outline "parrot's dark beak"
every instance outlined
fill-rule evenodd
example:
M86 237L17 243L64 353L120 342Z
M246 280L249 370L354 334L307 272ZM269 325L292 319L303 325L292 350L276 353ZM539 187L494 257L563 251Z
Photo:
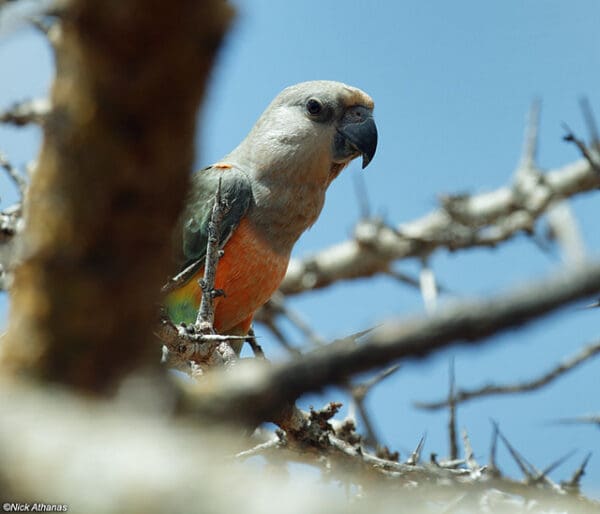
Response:
M362 167L363 169L370 163L376 152L378 136L376 125L373 118L371 110L363 106L354 106L346 110L337 127L337 132L334 144L334 152L341 156L359 153L362 155Z

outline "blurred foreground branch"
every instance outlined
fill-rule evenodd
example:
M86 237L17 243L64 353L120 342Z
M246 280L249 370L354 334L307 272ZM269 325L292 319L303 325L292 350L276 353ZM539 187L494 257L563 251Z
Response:
M188 399L188 408L216 416L248 421L252 423L271 419L281 406L307 392L319 390L327 385L341 383L355 374L387 365L400 359L420 358L453 344L476 344L496 333L508 330L532 321L574 301L598 294L600 290L600 262L592 262L582 266L565 270L550 277L490 298L458 303L441 308L430 316L389 322L365 335L360 342L351 337L306 353L286 363L269 366L261 362L240 363L235 374L210 373L198 384L190 388Z
M453 505L459 505L471 512L510 513L516 514L560 508L569 514L588 514L597 510L597 505L581 496L540 484L535 487L526 483L486 474L485 467L471 460L470 468L457 469L450 463L422 462L418 456L412 463L395 462L363 453L358 445L340 438L329 424L329 416L336 410L328 408L311 413L319 440L313 440L312 446L299 446L282 438L240 454L240 436L220 427L209 428L183 420L164 423L164 416L170 409L169 397L162 396L154 383L139 382L116 402L89 401L56 388L29 388L1 381L0 404L14 415L0 416L0 491L3 501L29 501L33 498L49 503L67 504L70 512L103 513L110 512L181 513L200 512L261 514L295 512L360 513L367 511L397 513L399 503L410 512L441 514ZM358 486L358 494L333 495L331 483L319 484L297 475L292 481L287 479L284 465L293 461L308 463L323 470L324 476ZM235 454L245 457L263 455L279 472L265 474L224 456ZM151 397L156 401L142 409L138 399ZM540 509L530 510L533 501ZM372 480L383 476L387 480Z
M193 147L197 112L209 72L230 14L226 4L219 0L206 2L141 0L94 2L71 0L60 14L60 36L54 42L57 69L50 102L52 107L43 120L44 139L37 169L31 180L25 204L25 229L22 242L23 262L15 272L7 340L3 345L2 364L15 372L98 392L109 391L126 373L143 363L158 363L158 354L151 343L160 286L171 257L171 232L181 208L193 160Z

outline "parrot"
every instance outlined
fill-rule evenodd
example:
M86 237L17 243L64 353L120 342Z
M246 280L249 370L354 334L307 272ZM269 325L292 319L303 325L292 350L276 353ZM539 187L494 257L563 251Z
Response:
M193 174L183 215L176 236L180 254L179 263L182 270L191 266L193 272L188 280L167 294L164 301L165 311L174 324L192 324L196 319L202 295L200 280L203 276L208 237L208 226L217 189L220 182L221 196L228 207L221 224L219 246L221 254L216 270L215 289L224 292L214 299L214 331L222 335L247 336L255 313L273 295L283 280L294 245L304 231L314 224L322 210L329 185L353 159L362 156L362 168L366 167L375 155L378 135L373 116L374 101L362 90L339 82L320 80L301 83L288 87L278 94L259 118L244 140L230 153L214 164Z

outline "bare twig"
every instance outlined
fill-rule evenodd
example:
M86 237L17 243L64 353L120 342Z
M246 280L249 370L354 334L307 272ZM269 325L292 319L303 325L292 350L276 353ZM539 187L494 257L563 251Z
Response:
M567 418L560 418L553 423L557 424L591 424L600 426L600 415L585 415L581 416Z
M513 384L497 385L487 385L480 388L469 390L459 390L454 396L454 402L459 404L464 403L473 399L494 395L510 394L528 392L538 389L550 383L600 353L600 341L583 348L575 355L565 360L557 366L540 376L532 380ZM435 410L449 406L449 399L433 402L417 402L414 404L417 408L429 410Z
M400 369L400 365L393 365L384 370L366 381L358 384L348 384L346 388L350 393L365 427L366 436L365 437L365 443L375 448L380 447L380 441L376 434L373 423L366 409L365 402L366 396L372 389L376 385L380 383Z
M44 122L51 110L51 105L49 99L45 98L38 98L16 103L0 113L0 123L22 126L29 124L41 124Z
M265 354L260 344L257 342L254 330L253 328L250 328L249 332L245 340L250 346L256 358L266 359Z
M265 442L257 445L250 449L237 453L235 456L236 459L245 459L265 452L281 446L282 442L279 438L275 438Z
M201 266L204 261L200 259L190 264L175 276L169 278L167 282L162 286L161 291L165 294L174 290L178 288L190 279L198 270Z
M600 306L600 299L597 299L584 306L580 307L580 310L585 310L599 308Z
M587 129L589 134L591 147L596 150L600 150L599 146L600 144L600 136L594 114L588 98L584 96L579 99L580 108L582 112Z
M401 282L414 288L418 289L420 288L419 279L407 273L397 270L391 268L384 271L385 274Z
M400 365L396 364L391 366L364 382L359 385L361 391L361 396L364 398L369 391L376 385L380 384L382 381L396 373L400 369Z
M302 352L293 346L288 340L277 324L275 320L271 317L261 316L260 320L270 331L278 342L284 347L286 351L292 355L301 355ZM258 312L264 312L263 308Z
M448 404L449 410L448 431L450 454L450 459L454 460L458 458L458 442L456 420L455 382L455 367L454 358L452 357L449 364L449 383Z
M215 285L216 273L219 259L221 231L223 219L229 207L226 202L222 199L221 192L221 179L219 179L210 220L208 226L208 238L206 254L204 265L204 276L200 283L202 290L202 298L195 325L201 333L209 333L214 332L214 301L215 297L224 294L215 290Z
M589 164L596 172L596 173L600 173L600 165L596 161L594 157L590 152L586 145L581 139L577 138L573 132L567 124L563 122L563 127L566 133L564 137L563 136L564 141L573 143L579 150L580 152L585 158Z
M262 307L255 319L258 321L265 323L274 316L280 315L286 317L291 324L297 328L300 332L312 345L321 346L328 342L314 330L309 323L304 320L301 315L287 305L285 301L285 296L277 291L271 298L268 303Z
M418 290L420 290L420 285L419 278L413 276L407 273L391 268L384 271L385 274L405 284ZM449 293L452 291L443 284L436 280L436 287L439 292L445 293Z
M17 187L22 197L24 196L27 188L27 181L24 177L22 173L10 163L3 153L0 152L0 165L7 173Z
M50 13L64 8L67 0L37 0L33 1L8 1L0 2L0 37L5 37L13 31L18 29L30 22L32 18Z

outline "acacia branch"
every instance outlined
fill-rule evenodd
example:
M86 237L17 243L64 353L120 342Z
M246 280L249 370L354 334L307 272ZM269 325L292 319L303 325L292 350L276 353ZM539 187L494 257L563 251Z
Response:
M292 260L280 289L287 295L327 286L333 282L371 276L377 273L386 273L393 261L413 257L424 257L439 249L456 250L480 246L492 247L523 232L531 234L537 220L544 214L549 206L559 200L600 188L600 176L588 160L579 160L561 168L550 171L543 175L541 180L523 187L518 183L489 192L470 196L450 197L444 200L442 206L419 219L405 223L393 228L372 220L364 220L357 225L354 238L326 249L306 258Z
M462 404L474 399L495 395L512 394L526 392L530 392L541 388L559 378L600 353L600 342L587 346L577 354L567 359L549 371L534 379L517 383L501 385L489 384L479 388L473 389L465 389L457 391L450 399L441 400L432 402L415 402L415 407L427 410L435 410L449 406L451 401L455 404Z
M585 266L561 271L553 276L487 299L458 303L440 309L431 316L392 321L365 335L362 342L347 340L316 349L286 363L269 366L257 362L243 363L245 372L239 372L234 377L211 372L188 398L190 408L220 417L233 417L237 419L248 419L254 422L270 419L280 406L310 391L315 391L327 385L342 383L353 375L403 359L421 358L450 345L480 343L490 336L531 322L571 302L597 294L600 290L600 262L592 262Z
M200 283L202 294L200 306L198 311L195 326L201 332L207 333L214 332L214 300L216 296L224 294L223 291L215 291L215 285L216 273L220 254L219 245L221 237L221 228L224 217L228 209L227 205L223 200L221 194L221 178L219 180L208 226L208 236L203 278Z
M224 295L223 291L215 289L216 272L221 251L219 247L223 220L229 209L228 205L221 196L221 180L219 180L208 226L208 235L203 278L198 281L202 291L201 301L194 325L188 326L182 324L176 327L168 318L161 319L160 324L155 333L167 346L167 350L175 356L175 363L192 360L210 365L220 364L231 365L236 359L236 355L229 343L236 339L244 340L248 337L219 336L215 333L214 324L215 308L214 301L217 296ZM171 289L182 280L183 276L188 274L190 269L197 267L197 263L193 263L163 286L163 292Z

